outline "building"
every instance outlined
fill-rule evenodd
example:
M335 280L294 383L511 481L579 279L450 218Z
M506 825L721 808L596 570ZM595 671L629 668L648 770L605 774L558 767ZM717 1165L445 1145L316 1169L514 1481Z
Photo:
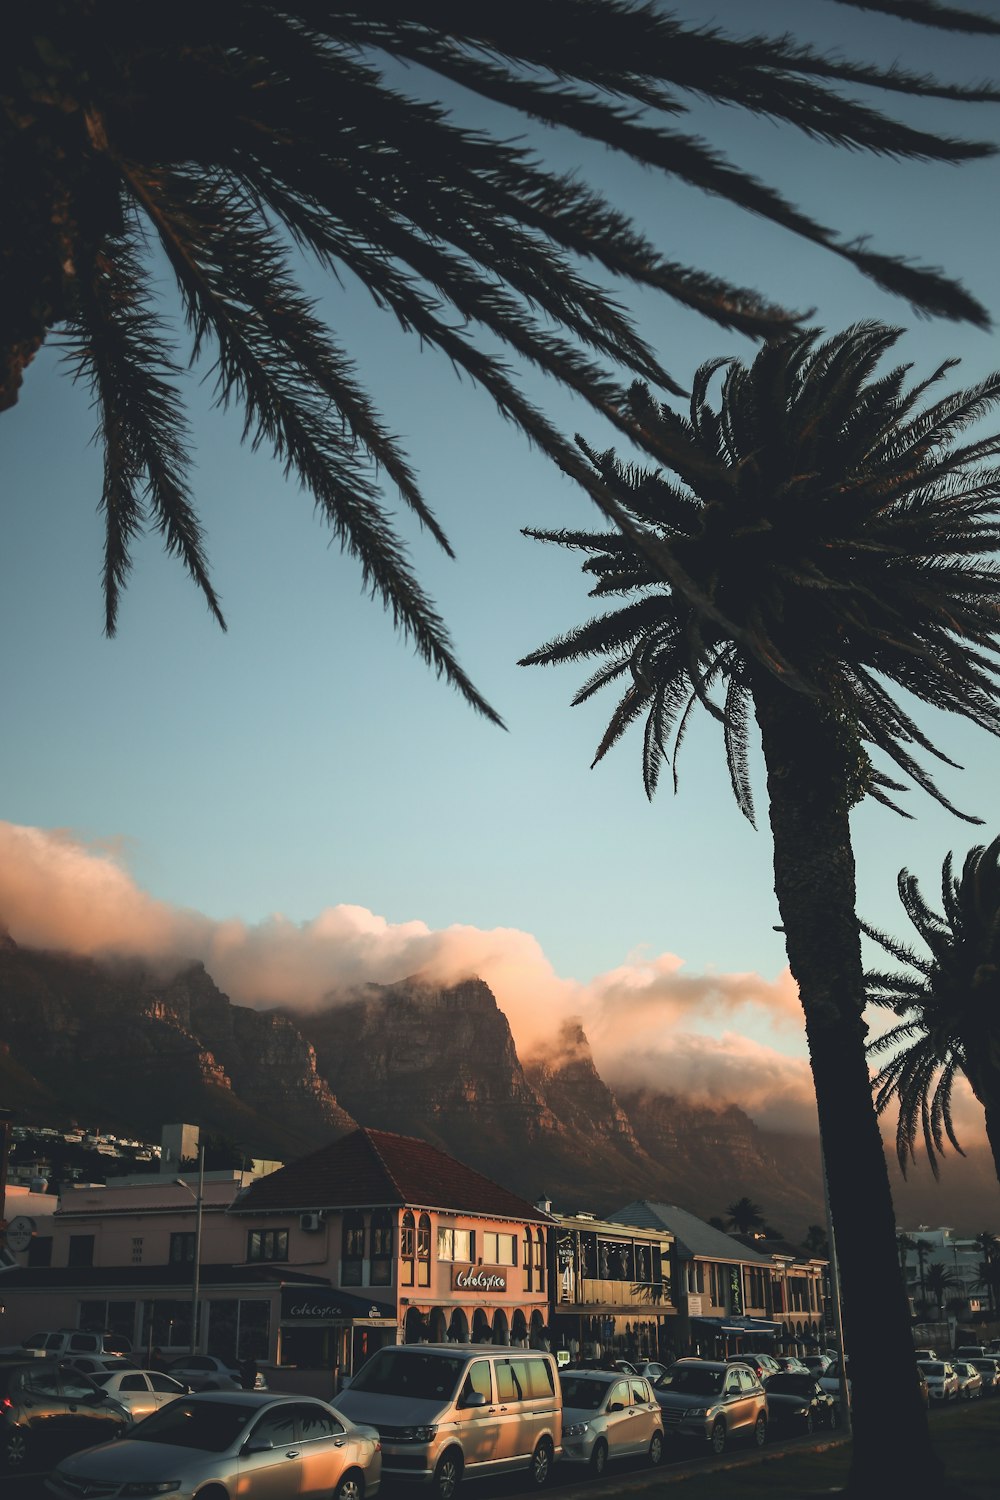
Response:
M111 1179L107 1185L75 1185L64 1192L53 1220L51 1265L14 1268L3 1273L4 1313L0 1321L0 1343L11 1343L37 1328L97 1325L127 1335L138 1349L175 1354L189 1351L197 1296L197 1347L233 1361L251 1355L270 1366L273 1387L329 1392L332 1371L349 1372L381 1343L445 1338L522 1344L541 1339L548 1317L547 1259L550 1216L425 1142L381 1131L359 1130L293 1163L256 1177L234 1171L204 1173L199 1194L196 1173Z
M787 1352L806 1351L823 1343L825 1261L783 1254L771 1256L755 1251L676 1205L640 1200L625 1206L613 1216L622 1222L661 1230L673 1236L673 1296L678 1309L677 1332L681 1347L703 1355L724 1355L773 1346Z
M898 1230L897 1241L908 1295L914 1308L923 1316L943 1313L950 1310L955 1317L966 1318L980 1312L988 1300L982 1268L985 1255L977 1239L957 1236L951 1227L930 1228L923 1225L911 1231Z
M642 1228L581 1213L574 1215L555 1214L555 1226L550 1235L550 1336L553 1349L563 1348L580 1357L610 1356L646 1359L662 1358L674 1347L677 1310L672 1301L671 1261L674 1237L661 1227Z

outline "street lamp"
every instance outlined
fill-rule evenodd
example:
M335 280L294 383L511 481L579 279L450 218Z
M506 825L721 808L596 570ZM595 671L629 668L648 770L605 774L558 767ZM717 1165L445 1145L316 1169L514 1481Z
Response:
M192 1283L191 1326L191 1353L199 1353L199 1322L200 1272L202 1229L205 1155L205 1147L202 1143L199 1150L198 1185L197 1195L183 1178L178 1177L174 1179L175 1183L185 1188L195 1199L196 1212Z

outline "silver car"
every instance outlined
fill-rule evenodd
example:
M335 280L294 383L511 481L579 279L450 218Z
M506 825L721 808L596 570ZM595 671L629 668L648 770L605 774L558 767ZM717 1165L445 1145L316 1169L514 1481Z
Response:
M126 1369L122 1370L109 1370L93 1375L92 1379L132 1413L133 1420L137 1422L181 1396L188 1394L188 1387L165 1374L149 1370Z
M565 1461L587 1464L595 1475L603 1474L608 1458L645 1455L651 1464L658 1465L663 1459L663 1425L659 1407L647 1379L619 1372L575 1370L560 1373L563 1407L563 1457Z
M759 1448L767 1438L767 1408L764 1388L756 1374L748 1365L697 1360L677 1362L656 1385L655 1393L662 1410L664 1430L668 1437L685 1438L708 1443L715 1454L722 1454L733 1435L748 1435Z
M45 1482L47 1491L59 1500L85 1500L89 1497L170 1496L172 1500L188 1500L208 1486L217 1497L237 1497L241 1500L271 1500L284 1495L303 1500L371 1500L378 1492L381 1476L381 1446L377 1431L350 1423L332 1407L316 1399L287 1395L220 1392L181 1397L139 1423L124 1439L80 1452L60 1463Z

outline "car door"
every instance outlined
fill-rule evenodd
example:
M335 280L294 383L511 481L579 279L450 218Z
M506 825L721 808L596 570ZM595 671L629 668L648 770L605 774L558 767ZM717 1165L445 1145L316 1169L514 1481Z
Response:
M150 1385L150 1378L145 1372L135 1371L121 1374L117 1379L117 1393L120 1393L124 1405L128 1407L135 1421L140 1420L158 1407L159 1403L155 1397Z
M637 1379L630 1382L632 1402L636 1415L635 1439L637 1452L646 1453L654 1432L662 1427L658 1404L646 1379Z
M168 1375L158 1372L146 1372L146 1374L157 1408L167 1404L185 1393L185 1388L180 1382Z
M749 1419L750 1395L740 1378L742 1373L738 1368L730 1368L726 1373L723 1395L727 1428L731 1433L746 1426Z
M296 1446L299 1450L299 1500L327 1500L334 1493L345 1470L355 1465L365 1468L365 1459L360 1442L332 1412L318 1402L302 1402L295 1405L292 1411L296 1424Z
M498 1403L494 1398L491 1361L486 1359L472 1361L455 1404L455 1417L457 1432L463 1450L466 1470L491 1462L497 1454L498 1438ZM467 1399L474 1395L482 1395L486 1405L467 1405Z
M62 1410L60 1425L66 1437L66 1446L76 1449L98 1444L112 1439L120 1429L120 1419L106 1391L96 1386L87 1376L71 1367L64 1367L59 1372L59 1399Z
M246 1434L238 1459L237 1492L241 1500L294 1500L300 1494L301 1474L301 1457L298 1445L294 1402L285 1402L265 1410Z

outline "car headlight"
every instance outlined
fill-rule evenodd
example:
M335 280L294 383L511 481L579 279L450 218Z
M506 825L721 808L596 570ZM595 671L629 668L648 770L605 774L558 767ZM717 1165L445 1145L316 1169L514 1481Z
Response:
M120 1494L124 1497L150 1497L162 1495L178 1490L181 1485L181 1481L143 1482L126 1483L121 1489Z
M692 1418L699 1419L706 1417L707 1413L707 1408L703 1407L693 1407L686 1410L683 1414L684 1419Z
M399 1440L406 1442L431 1442L436 1435L438 1430L436 1424L402 1429L399 1434Z
M582 1436L588 1432L590 1423L586 1422L570 1424L564 1428L564 1436L571 1437L578 1437Z

